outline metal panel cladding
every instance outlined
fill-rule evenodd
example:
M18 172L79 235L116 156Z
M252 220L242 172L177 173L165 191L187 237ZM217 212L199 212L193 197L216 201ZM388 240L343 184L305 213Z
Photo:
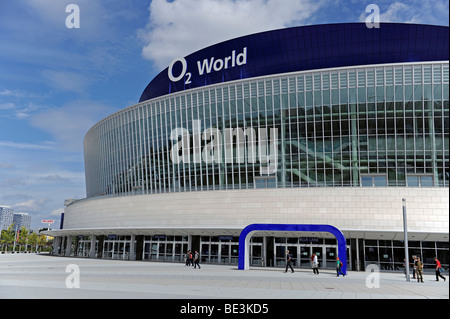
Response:
M449 59L449 28L441 26L389 23L382 23L380 28L368 29L364 23L347 23L343 24L331 24L297 27L271 31L240 37L211 46L196 52L184 58L176 58L172 64L153 79L141 95L140 102L168 94L218 83L267 75L309 70L348 66L409 62L442 61Z

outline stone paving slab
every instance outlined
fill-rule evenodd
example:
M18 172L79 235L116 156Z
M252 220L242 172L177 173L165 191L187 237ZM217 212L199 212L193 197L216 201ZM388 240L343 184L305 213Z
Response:
M319 275L315 275L309 270L297 270L293 273L284 273L284 269L276 268L252 268L247 271L237 270L236 266L213 265L203 264L201 269L194 269L181 263L172 263L73 258L28 254L0 254L0 299L46 299L50 298L67 299L89 298L104 299L259 299L414 299L449 299L449 283L442 281L436 282L434 275L424 275L424 283L417 283L414 279L407 283L402 273L381 273L349 272L346 277L337 277L332 270L322 270ZM68 288L65 280L74 273L65 270L68 265L77 265L79 272L79 288ZM368 283L375 283L373 276L377 276L378 288L371 288L366 285L369 275L372 280Z

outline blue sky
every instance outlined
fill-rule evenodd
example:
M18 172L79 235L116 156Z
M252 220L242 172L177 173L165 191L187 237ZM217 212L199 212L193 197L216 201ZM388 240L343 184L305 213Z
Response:
M32 227L40 227L40 219L55 219L58 225L65 198L85 198L84 163L82 141L88 129L101 119L121 109L137 103L142 92L153 77L168 65L173 58L185 55L212 44L235 37L262 31L291 26L343 22L365 22L365 7L372 3L379 5L382 22L399 22L449 25L449 0L395 1L265 0L52 0L0 0L0 204L12 206L16 211L32 214ZM67 28L65 22L67 17L66 8L68 4L77 4L80 10L80 28Z

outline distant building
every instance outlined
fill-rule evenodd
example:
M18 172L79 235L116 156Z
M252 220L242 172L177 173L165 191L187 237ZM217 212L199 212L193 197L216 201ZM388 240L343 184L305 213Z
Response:
M8 229L8 227L12 225L14 217L14 209L9 206L1 205L0 206L0 230L4 230Z
M30 229L31 223L31 216L27 213L14 213L13 222L15 231L16 230L18 230L25 226L26 229Z

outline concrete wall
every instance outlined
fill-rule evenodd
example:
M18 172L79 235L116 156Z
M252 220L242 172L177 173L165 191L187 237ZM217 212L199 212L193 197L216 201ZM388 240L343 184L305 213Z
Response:
M214 227L229 228L244 227L253 223L275 223L330 224L342 230L362 230L401 231L403 227L402 220L402 198L406 198L407 206L409 231L449 233L449 188L389 188L316 188L270 189L212 191L144 195L89 199L76 202L65 209L64 229L76 228L155 227L183 227L205 228Z

